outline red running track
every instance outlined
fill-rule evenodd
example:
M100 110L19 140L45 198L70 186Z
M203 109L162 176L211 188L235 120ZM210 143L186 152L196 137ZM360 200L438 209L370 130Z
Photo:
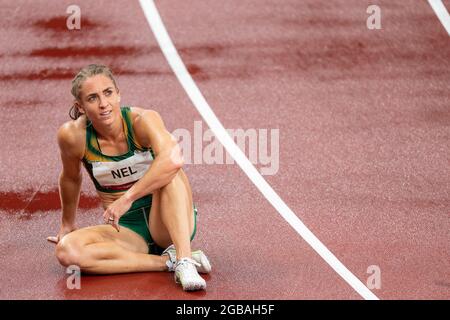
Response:
M368 280L368 266L380 266L381 288L372 290L380 299L450 299L450 294L450 227L449 144L450 126L449 95L450 50L449 37L426 1L406 0L399 3L377 0L382 12L382 30L366 29L367 8L373 1L340 0L328 1L265 0L202 1L156 1L166 27L195 81L225 127L232 129L279 129L279 170L265 178L298 216L318 237L364 284ZM70 80L81 67L93 62L106 63L116 72L124 104L153 108L160 112L169 129L186 128L194 136L194 122L201 119L165 61L137 1L77 1L82 13L81 30L69 32L65 26L69 1L59 1L49 6L46 1L3 1L0 44L1 117L0 138L2 142L0 198L0 299L361 299L359 295L338 276L273 209L236 165L187 164L186 168L199 209L199 231L193 245L206 251L213 264L214 272L206 278L208 287L205 292L185 293L173 282L171 273L147 273L107 276L82 276L81 290L69 290L66 285L67 275L54 257L53 246L44 239L58 230L60 218L57 179L61 167L55 136L57 128L67 120L70 104ZM85 175L82 198L77 220L79 227L101 223L101 210L89 177Z

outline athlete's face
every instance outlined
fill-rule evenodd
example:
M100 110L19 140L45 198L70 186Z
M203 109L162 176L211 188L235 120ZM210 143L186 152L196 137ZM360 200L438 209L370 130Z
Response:
M80 92L80 107L91 121L95 123L102 123L106 125L113 123L120 115L120 95L118 90L110 78L100 74L87 78L82 84Z

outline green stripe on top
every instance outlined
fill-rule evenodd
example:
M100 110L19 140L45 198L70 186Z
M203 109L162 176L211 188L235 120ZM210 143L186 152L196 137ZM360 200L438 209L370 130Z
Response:
M154 160L155 156L155 155L151 147L144 147L137 144L137 140L134 131L131 115L131 110L129 106L124 106L122 109L122 114L127 126L128 130L128 139L129 145L133 147L134 150L145 151L150 151L151 154Z
M129 106L124 106L121 110L123 118L127 127L127 141L130 148L130 150L132 146L133 150L139 149L135 143L134 142L135 136L134 138L134 133L131 116L131 110Z

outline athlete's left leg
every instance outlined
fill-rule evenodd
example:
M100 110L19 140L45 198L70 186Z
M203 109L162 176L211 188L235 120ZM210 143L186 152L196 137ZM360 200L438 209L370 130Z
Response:
M181 168L174 179L167 185L154 192L152 198L152 204L149 222L150 231L152 238L157 245L163 248L167 247L173 243L176 249L177 260L184 257L191 258L191 249L190 240L194 227L194 216L192 194L188 179L183 170Z
M151 210L150 215L150 233L155 243L161 247L168 247L172 242L176 250L176 261L173 269L175 273L175 281L181 284L185 291L206 289L206 283L204 279L199 276L197 267L208 271L211 269L205 255L205 265L192 258L192 254L190 240L195 225L194 220L195 219L193 207L192 195L188 180L181 168L174 179L167 185L153 193Z

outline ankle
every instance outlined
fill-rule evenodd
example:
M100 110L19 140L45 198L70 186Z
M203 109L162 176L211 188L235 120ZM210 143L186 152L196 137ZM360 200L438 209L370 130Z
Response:
M188 258L191 259L192 257L192 253L190 249L188 250L178 251L177 249L176 254L176 260L180 260L184 258Z
M161 256L162 266L162 271L167 271L169 272L174 271L175 263L171 260L169 255L163 255L165 256Z

